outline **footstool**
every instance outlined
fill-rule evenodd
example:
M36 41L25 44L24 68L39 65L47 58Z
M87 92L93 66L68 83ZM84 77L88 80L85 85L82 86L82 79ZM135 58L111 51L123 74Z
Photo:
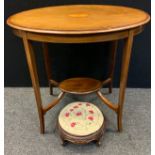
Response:
M85 102L73 102L64 107L60 112L59 116L58 117L58 129L60 137L60 138L62 141L62 145L63 145L68 141L77 144L86 144L92 141L95 141L97 145L100 145L100 140L104 132L105 126L105 119L102 113L99 109L98 107L91 103Z

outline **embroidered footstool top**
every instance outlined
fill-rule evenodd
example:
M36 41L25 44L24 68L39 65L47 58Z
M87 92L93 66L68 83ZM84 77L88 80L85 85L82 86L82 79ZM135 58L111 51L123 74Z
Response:
M61 128L68 133L73 135L80 136L86 136L94 133L99 130L102 126L104 122L104 117L102 113L99 109L98 107L91 103L85 102L73 102L64 107L61 111L58 117L58 122Z

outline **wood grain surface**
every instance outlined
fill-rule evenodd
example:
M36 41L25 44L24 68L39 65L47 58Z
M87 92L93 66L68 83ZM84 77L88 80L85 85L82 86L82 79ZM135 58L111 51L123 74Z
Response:
M149 21L150 17L148 14L141 10L122 6L99 5L65 5L63 6L54 6L48 7L29 10L18 13L9 17L7 21L7 24L16 29L32 32L44 33L53 34L89 34L105 32L113 32L121 30L125 30L137 27L143 25Z
M79 77L75 78L71 78L63 81L59 84L59 88L64 92L75 94L86 94L94 92L98 90L102 87L102 83L100 81L90 78Z

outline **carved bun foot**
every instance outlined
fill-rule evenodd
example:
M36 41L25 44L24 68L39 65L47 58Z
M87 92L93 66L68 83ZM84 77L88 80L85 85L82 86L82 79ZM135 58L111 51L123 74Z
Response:
M100 139L96 141L96 145L99 147L101 144L101 143Z
M61 144L62 146L66 146L68 142L67 141L63 141Z
M67 142L67 141L61 138L61 144L62 146L66 146Z

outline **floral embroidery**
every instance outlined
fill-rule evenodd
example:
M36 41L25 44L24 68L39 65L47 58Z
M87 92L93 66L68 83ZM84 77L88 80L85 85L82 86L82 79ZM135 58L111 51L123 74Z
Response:
M92 115L94 112L93 110L89 110L89 111Z
M90 106L90 104L88 103L86 103L86 106Z
M100 111L98 107L88 101L89 102L85 102L79 101L78 102L74 102L70 104L69 104L64 108L61 111L58 117L58 122L61 128L72 135L86 136L96 132L97 131L101 128L104 122L104 118L101 111Z
M74 106L73 108L78 108L78 106Z
M88 119L92 121L95 119L91 116L89 116Z
M75 127L76 123L77 122L73 122L69 125L71 125L71 127Z
M83 114L81 112L77 112L76 115L79 116Z
M69 112L66 112L65 115L67 117L69 117Z

